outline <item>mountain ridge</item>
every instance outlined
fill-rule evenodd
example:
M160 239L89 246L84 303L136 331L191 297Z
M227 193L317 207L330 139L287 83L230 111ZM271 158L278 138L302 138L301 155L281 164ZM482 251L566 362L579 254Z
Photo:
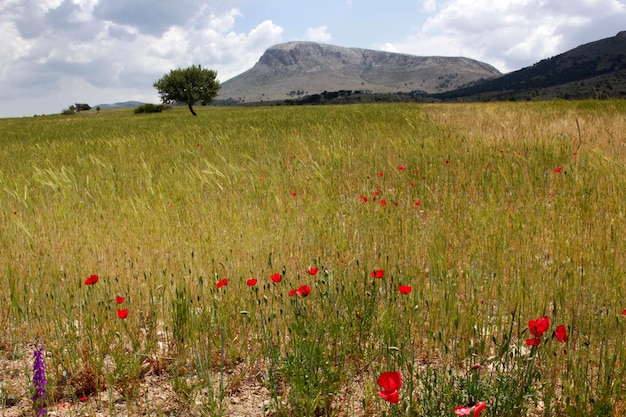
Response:
M434 93L452 90L468 83L501 75L499 71L489 64L463 57L420 56L359 48L350 48L313 42L294 41L275 45L267 49L256 64L250 69L222 83L222 87L216 100L229 100L235 102L253 102L279 100L334 90L360 90L377 93L385 93L417 91L421 93Z
M533 99L538 97L553 98L626 98L626 31L621 31L614 36L586 43L552 57L544 59L528 67L470 86L434 95L435 98L446 100L496 100Z

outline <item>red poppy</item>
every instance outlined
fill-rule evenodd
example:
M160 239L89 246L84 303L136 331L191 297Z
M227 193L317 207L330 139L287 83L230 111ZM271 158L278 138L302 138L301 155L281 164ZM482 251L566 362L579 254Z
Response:
M288 292L288 296L291 297L295 296L297 291L296 289L293 289Z
M79 401L82 402L87 402L89 398L90 397L84 396L83 396L79 398Z
M388 205L387 204L387 201L384 199L381 200L381 205L384 206Z
M539 337L533 337L535 338L527 339L525 340L526 345L533 346L539 346L541 343L541 338Z
M555 173L559 173L562 172L562 169L563 168L559 167L555 169L554 170Z
M128 316L128 309L117 309L117 314L120 319L126 319Z
M401 293L404 294L410 294L412 290L412 287L410 286L404 285L400 285L398 288Z
M125 298L120 296L116 296L115 299L117 304L122 304L124 302Z
M381 278L383 278L385 273L384 270L380 269L379 270L375 270L369 274L371 275L371 276L378 279Z
M296 192L292 192L291 196L292 194L292 197L296 197L297 193L296 195Z
M446 159L445 162L447 165L449 163L449 159Z
M529 320L529 329L531 334L539 339L550 326L549 318L546 315L535 320Z
M378 177L381 177L385 174L383 172L379 172L378 175Z
M227 285L228 284L228 280L227 279L223 279L216 283L216 288L220 288Z
M482 411L486 408L486 403L482 402L478 402L473 405L469 406L459 406L455 407L454 411L456 415L461 416L469 416L478 417Z
M281 278L280 274L277 273L272 275L271 274L270 278L273 282L277 283L281 281L282 278Z
M567 330L565 325L560 325L559 327L558 325L554 332L554 335L559 342L567 342L568 340Z
M310 268L309 268L305 271L310 275L316 275L318 273L319 269L320 268L312 267Z
M398 391L402 386L402 377L400 372L384 372L377 378L377 384L383 389L380 391L378 391L378 395L385 400L396 405L399 401L399 395Z
M622 312L622 315L626 316L626 310L625 308Z
M360 198L362 202L366 202L368 201L368 197L361 195L358 197Z
M247 282L247 286L252 287L250 286L254 286L256 285L258 280L254 278L250 279L248 279Z
M311 291L311 290L310 286L306 285L303 285L296 290L296 294L297 294L302 297L305 297L309 295Z
M93 274L84 281L84 284L87 285L93 285L97 283L99 279L98 275L94 274Z
M417 207L421 206L421 202L420 201L416 201L415 200L414 205Z
M400 165L396 168L401 171L405 169L405 166L404 165Z

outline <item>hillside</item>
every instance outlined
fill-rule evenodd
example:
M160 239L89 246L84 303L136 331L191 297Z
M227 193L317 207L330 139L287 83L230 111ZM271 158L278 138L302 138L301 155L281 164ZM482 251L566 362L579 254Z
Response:
M291 42L273 46L267 50L253 68L223 83L217 101L250 102L281 100L319 93L324 91L357 90L378 93L388 93L418 91L425 93L437 93L453 90L463 85L483 79L495 78L501 74L492 66L472 59L460 57L425 57L355 48L348 48L311 42Z
M626 98L626 31L622 31L615 36L585 44L568 51L514 72L464 88L435 95L438 99L473 100L502 100L544 98Z

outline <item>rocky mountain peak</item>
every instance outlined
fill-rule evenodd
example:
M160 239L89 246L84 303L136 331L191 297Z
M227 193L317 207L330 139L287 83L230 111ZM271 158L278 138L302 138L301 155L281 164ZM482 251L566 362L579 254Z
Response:
M314 94L326 91L351 90L364 90L383 93L419 91L431 93L447 91L477 80L499 76L499 71L487 64L467 58L457 57L426 57L356 48L349 48L312 42L289 42L269 47L253 68L223 83L219 98L245 102L275 100L293 98L294 94Z

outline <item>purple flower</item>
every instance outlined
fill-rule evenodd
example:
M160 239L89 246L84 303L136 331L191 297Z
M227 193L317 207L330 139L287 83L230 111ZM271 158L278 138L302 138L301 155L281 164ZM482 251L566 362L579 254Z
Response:
M43 357L44 355L44 347L39 347L34 352L33 356L34 360L33 365L33 380L34 392L32 399L37 412L37 416L47 416L47 410L42 406L48 399L46 391L47 380L45 374L45 366Z

